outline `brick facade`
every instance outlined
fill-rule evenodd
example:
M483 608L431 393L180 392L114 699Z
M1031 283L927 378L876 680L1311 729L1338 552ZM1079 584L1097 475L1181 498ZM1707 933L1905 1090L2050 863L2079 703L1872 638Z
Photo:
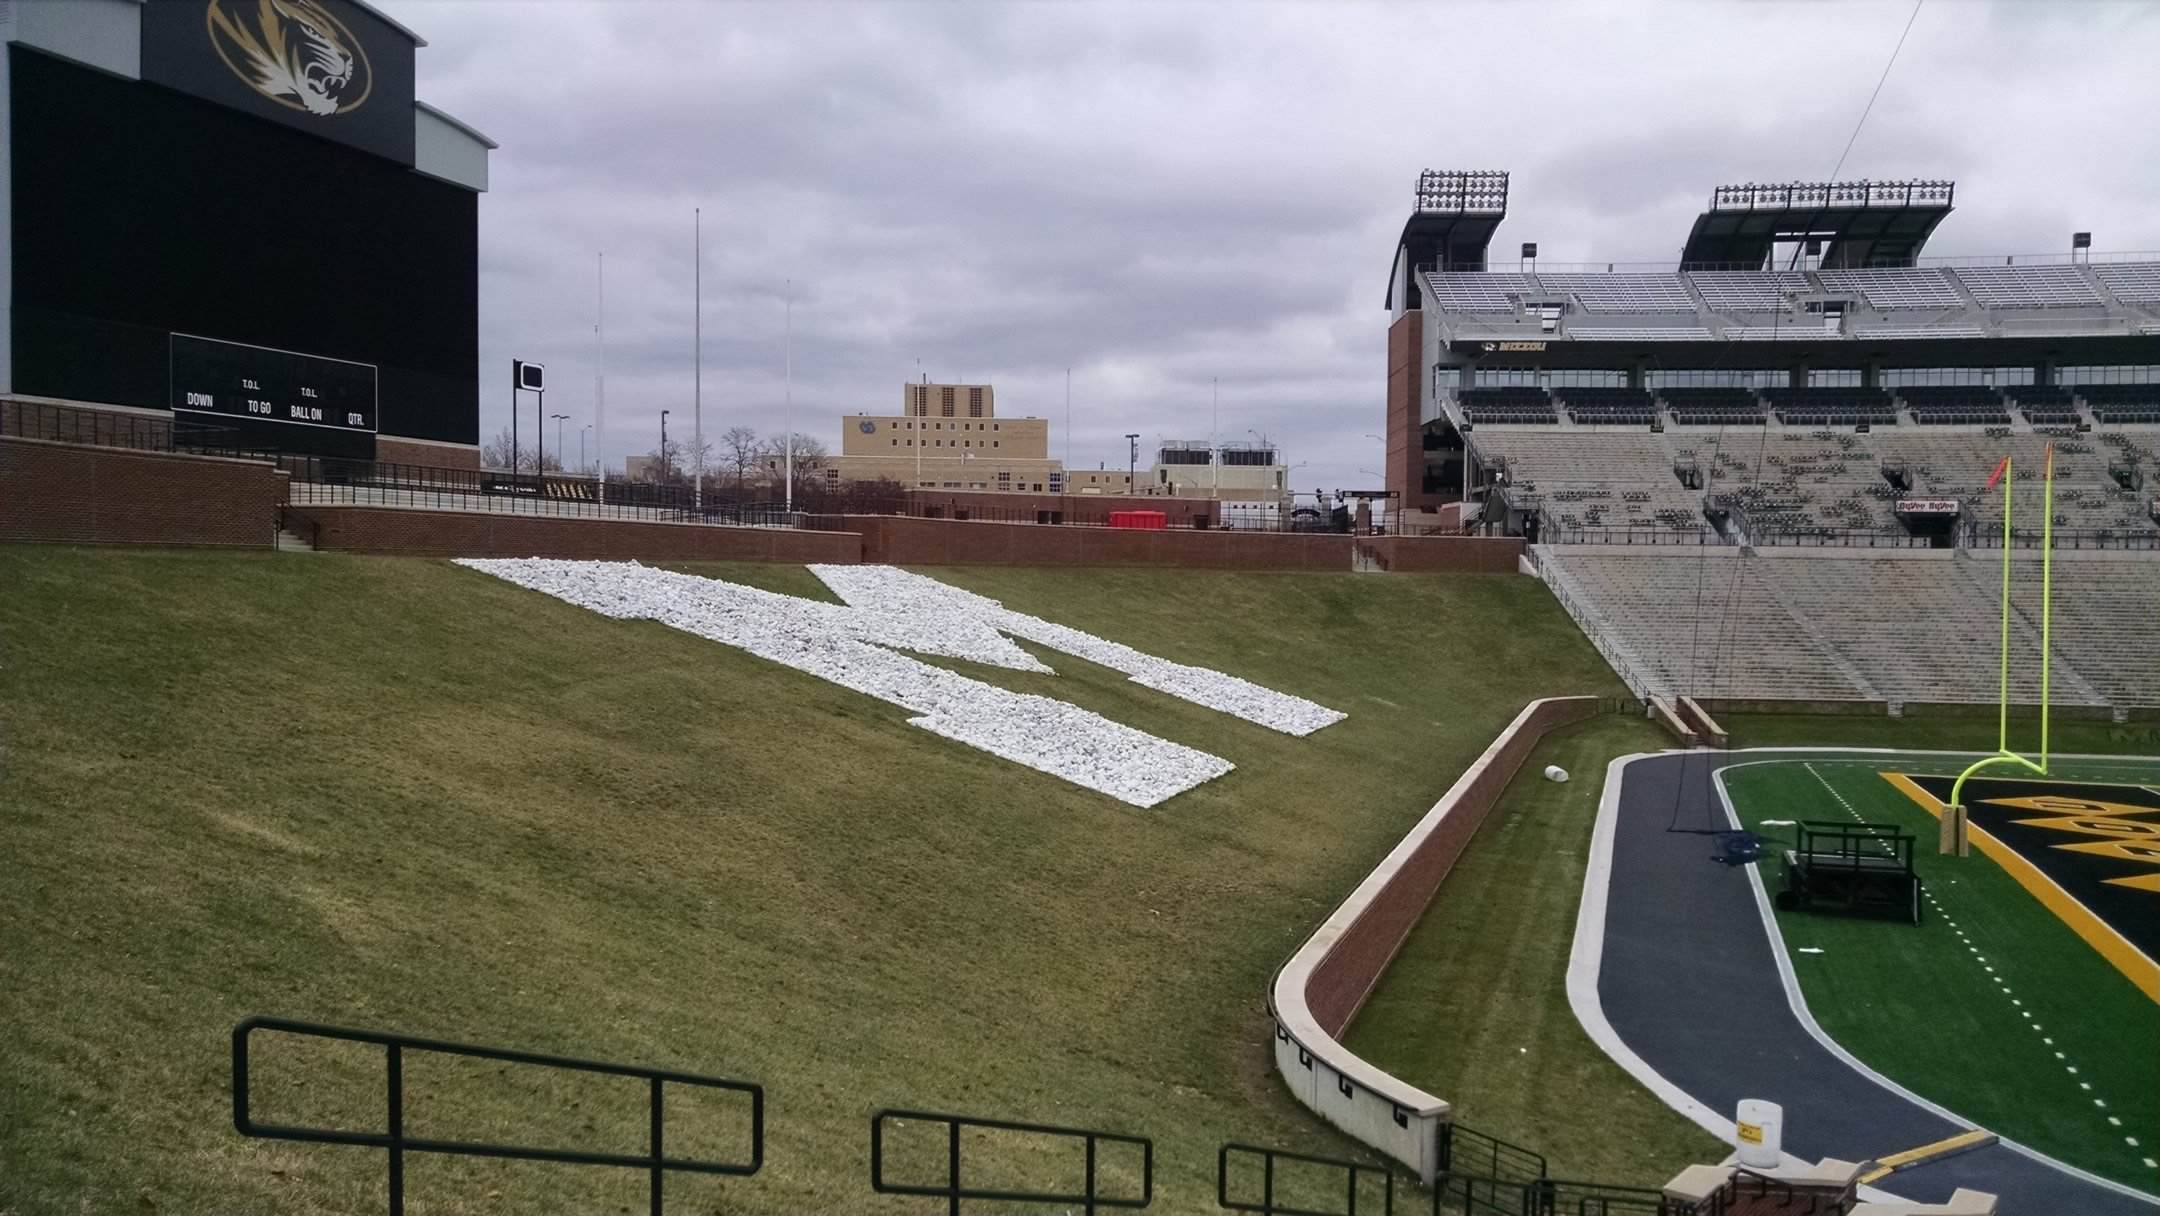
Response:
M141 546L272 547L280 509L286 498L286 475L264 462L69 444L11 437L0 443L0 541Z
M1422 410L1423 313L1411 310L1398 319L1388 330L1385 433L1387 446L1385 460L1386 487L1397 494L1394 503L1398 511L1413 512L1440 505L1440 497L1423 491L1424 468Z
M619 520L355 506L305 506L286 509L295 529L323 551L422 556L528 557L630 560L727 560L796 563L852 563L860 560L861 538L851 533Z
M477 446L407 439L389 435L377 435L374 459L384 462L441 468L477 471L482 467L480 450Z

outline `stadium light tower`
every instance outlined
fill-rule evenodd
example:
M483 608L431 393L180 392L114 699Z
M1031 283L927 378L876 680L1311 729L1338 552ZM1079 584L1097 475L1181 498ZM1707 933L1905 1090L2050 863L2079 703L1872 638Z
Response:
M671 411L663 408L660 412L660 443L659 454L662 461L661 480L664 485L667 480L669 469L666 429L666 420Z
M559 461L566 450L563 436L564 432L564 424L570 415L557 413L548 416L558 422L558 443Z

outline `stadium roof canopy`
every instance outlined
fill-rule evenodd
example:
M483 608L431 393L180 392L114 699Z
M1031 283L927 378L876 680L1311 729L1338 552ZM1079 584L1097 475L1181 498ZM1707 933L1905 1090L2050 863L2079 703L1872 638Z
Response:
M1780 269L1767 264L1779 243L1817 242L1821 268L1911 267L1933 229L1952 210L1953 182L1913 180L1749 184L1718 187L1708 208L1695 221L1682 254L1683 269Z
M1407 307L1417 307L1419 287L1417 272L1430 269L1485 270L1487 248L1493 232L1506 216L1509 176L1506 171L1440 171L1428 169L1419 174L1414 209L1403 229L1389 283L1388 300L1395 300L1398 279L1408 294Z

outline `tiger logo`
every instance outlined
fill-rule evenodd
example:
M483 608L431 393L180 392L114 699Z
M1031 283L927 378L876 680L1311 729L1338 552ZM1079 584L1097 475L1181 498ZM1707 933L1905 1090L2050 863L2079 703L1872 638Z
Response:
M372 75L364 49L348 27L333 14L323 0L210 0L206 13L210 40L227 67L263 97L286 107L325 117L352 111L365 103L372 88Z

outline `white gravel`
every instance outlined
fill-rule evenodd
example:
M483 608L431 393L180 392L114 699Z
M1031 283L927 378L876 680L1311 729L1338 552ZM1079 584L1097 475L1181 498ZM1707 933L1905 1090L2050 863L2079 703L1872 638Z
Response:
M1137 684L1295 736L1304 736L1347 717L1344 713L1210 669L1175 663L1087 633L1005 608L999 601L894 567L879 565L814 565L809 568L851 606L898 622L974 620L999 633L1010 634L1125 673Z
M623 563L526 559L463 559L458 563L616 619L648 619L758 655L911 710L912 724L1138 806L1150 807L1234 768L1227 760L1153 736L1052 698L1011 692L895 652L894 647L1039 673L1049 670L999 633L1000 628L1091 659L1114 650L1129 655L1135 680L1260 722L1237 705L1284 719L1278 701L1307 707L1326 718L1291 733L1304 734L1344 715L1203 669L1182 667L988 604L1003 616L956 610L957 601L934 594L944 585L894 570L897 598L880 598L876 609L824 604L716 580ZM1195 685L1195 674L1219 682L1203 697ZM879 567L819 567L821 578L830 570L890 569ZM1067 649L1085 643L1094 653Z

